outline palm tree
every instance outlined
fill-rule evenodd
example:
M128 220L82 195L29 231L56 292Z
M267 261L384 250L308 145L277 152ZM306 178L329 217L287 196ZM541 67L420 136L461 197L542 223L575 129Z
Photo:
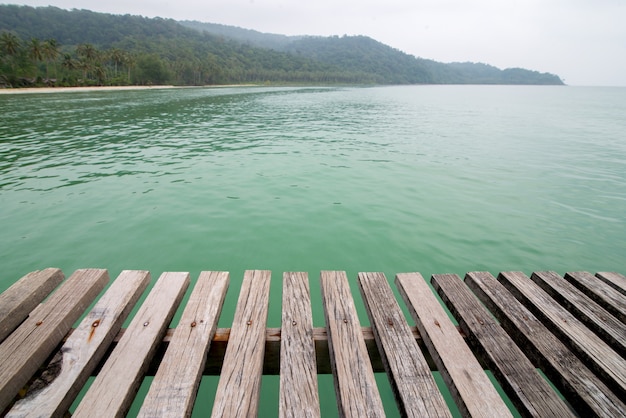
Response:
M81 44L76 47L76 51L80 58L77 67L83 71L83 83L87 82L87 77L89 74L99 63L96 62L100 55L97 49L93 45L89 44Z
M62 65L65 68L70 71L76 69L76 63L74 59L73 59L71 55L66 53L63 58Z
M93 61L97 58L98 54L97 50L93 45L89 44L81 44L76 47L76 51L79 56L83 58L87 61Z
M29 55L33 61L35 68L35 78L37 78L37 66L38 62L43 60L43 51L41 42L36 38L32 38L29 45Z
M109 51L109 56L112 61L113 61L114 65L114 77L117 77L118 73L118 66L122 64L124 61L124 51L120 50L121 49L114 48Z
M13 77L16 73L15 62L15 57L20 51L21 45L21 41L17 36L10 32L3 32L0 36L0 50L1 56L6 56L10 63L11 71Z
M0 48L3 54L4 55L11 56L16 55L19 50L21 46L20 40L17 36L10 32L4 31L0 36Z
M56 75L56 60L59 54L58 46L56 40L52 39L49 39L43 42L42 49L42 53L43 57L46 61L46 79L50 80L49 79L49 64L52 60L55 64L55 77Z
M136 60L134 56L130 53L125 53L124 56L124 64L126 65L128 74L127 72L128 83L131 84L131 68L135 67L136 61Z

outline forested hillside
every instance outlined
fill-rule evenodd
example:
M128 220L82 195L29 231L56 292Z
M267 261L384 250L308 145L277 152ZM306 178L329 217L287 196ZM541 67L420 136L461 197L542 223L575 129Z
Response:
M65 10L53 7L34 8L25 6L0 5L0 86L55 85L95 85L162 84L193 85L241 83L371 84L463 83L484 84L563 84L558 76L519 69L502 70L483 64L445 64L411 56L365 36L319 37L266 34L240 28L196 22L179 22L167 19L97 13L85 10Z

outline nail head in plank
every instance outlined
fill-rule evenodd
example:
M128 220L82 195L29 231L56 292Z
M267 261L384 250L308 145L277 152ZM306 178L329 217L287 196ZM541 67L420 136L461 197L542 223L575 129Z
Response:
M43 270L29 273L16 282L0 295L0 342L4 340L23 320L27 318L31 311L63 281L64 275L60 269L52 268L48 268Z
M621 293L626 295L626 276L616 272L597 272L596 276L615 289Z
M253 416L257 414L262 374L265 342L265 330L268 308L271 271L249 270L245 272L222 368L212 413L212 417L230 417Z
M589 367L604 380L611 389L622 396L626 397L626 360L620 356L595 334L569 312L557 303L544 291L525 275L520 272L502 272L497 279L512 293L556 335L580 357L584 360Z
M321 271L321 289L327 328L331 364L340 416L345 417L384 417L385 415L381 399L363 338L357 314L350 290L346 273L341 271Z
M396 275L396 283L416 323L418 329L450 390L460 410L470 416L511 416L510 411L499 395L481 366L433 294L424 278L418 273L406 273Z
M292 418L307 417L319 417L321 413L318 392L316 356L313 335L312 313L308 277L307 273L285 272L283 276L280 365L279 416Z
M166 352L139 412L139 417L186 417L191 416L198 388L206 360L211 341L215 333L229 282L229 272L214 272L202 271L191 294Z
M620 292L608 284L604 281L588 272L569 272L565 274L565 279L607 310L623 323L626 323L626 295Z
M577 357L498 281L488 272L469 272L465 278L465 282L500 322L501 325L530 359L542 369L550 379L560 390L577 411L599 416L624 416L626 407L610 389Z
M359 287L364 300L366 309L373 327L375 339L400 409L403 415L411 417L440 417L451 416L448 408L435 382L425 358L420 349L383 273L358 273Z
M34 391L16 403L6 417L31 417L40 416L61 417L65 414L92 372L121 328L123 323L150 281L149 271L129 271L122 272L79 325L71 334L58 353L58 362L43 373L49 373L60 364L60 370L52 382L45 381L46 386L38 389L31 387Z
M458 276L453 274L435 274L432 279L432 284L457 320L465 333L469 336L468 340L473 347L475 352L481 352L486 364L496 377L507 393L519 411L523 411L525 416L542 417L558 417L575 416L570 409L537 371L532 363L520 349L480 303Z
M82 269L75 272L43 303L37 306L28 317L0 346L0 410L3 410L60 343L71 328L72 324L76 321L107 283L109 279L107 271L99 269Z
M545 291L555 300L563 306L573 315L607 343L619 354L623 357L626 356L626 324L621 322L593 300L578 289L572 284L553 271L546 271L532 273L531 279Z
M96 410L100 417L111 416L124 416L131 404L152 356L161 340L182 298L189 283L189 273L181 273L166 272L162 274L135 315L130 325L116 347L107 360L73 415L75 417L91 417Z

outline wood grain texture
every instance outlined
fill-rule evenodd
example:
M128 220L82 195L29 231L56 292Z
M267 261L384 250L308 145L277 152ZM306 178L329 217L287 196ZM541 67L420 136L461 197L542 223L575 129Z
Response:
M0 295L0 343L4 340L23 320L27 318L31 311L63 281L64 276L60 269L53 268L50 268L39 271L35 271L26 275L12 285Z
M555 300L564 307L580 321L606 342L610 346L622 357L626 357L626 325L620 321L606 310L554 271L546 271L532 273L531 279L545 291Z
M191 416L198 388L211 342L215 333L229 282L229 274L225 272L209 272L205 271L200 274L167 350L139 412L139 417L186 417Z
M455 317L467 335L474 352L481 352L484 362L493 373L507 393L517 408L524 416L537 417L566 417L575 415L537 371L532 363L516 345L506 332L498 324L491 315L465 285L457 275L451 274L433 275L432 284Z
M113 283L63 345L53 361L30 388L34 391L28 393L25 398L16 403L6 416L11 417L62 417L67 411L77 395L119 331L122 324L149 283L149 273L145 271L123 271ZM52 382L50 376L54 376Z
M616 272L597 272L596 276L615 289L626 296L626 276Z
M549 330L557 336L580 357L584 359L588 367L601 377L610 388L621 396L626 397L626 360L619 355L607 344L562 306L557 303L544 291L531 280L521 272L502 272L498 278L513 295L525 305L534 315L538 317Z
M400 410L404 416L413 417L442 417L451 416L448 408L435 382L425 358L420 349L383 273L358 273L359 286L370 321L373 325L374 335Z
M212 417L233 417L256 416L259 401L265 342L265 329L267 318L271 274L269 271L249 270L244 273L244 277L229 338L212 413Z
M338 406L340 417L384 417L385 413L363 339L355 306L350 290L346 273L337 271L322 271L321 276L321 289L329 341L328 341Z
M14 405L6 417L63 417L94 369L119 331L123 323L150 281L149 271L123 271L104 294L59 350L57 361L52 363L43 373L46 378L35 381L31 388L37 384L38 388ZM54 379L50 383L48 375L54 375ZM60 366L60 371L53 370Z
M170 273L166 272L162 274L135 315L130 325L99 373L74 413L73 417L93 417L96 412L98 417L120 417L125 415L133 400L150 360L169 324L182 298L189 283L189 273Z
M285 272L283 277L282 313L281 326L280 365L279 416L292 418L307 417L319 417L321 413L319 400L315 348L313 337L313 327L309 285L307 273Z
M466 416L481 417L503 417L512 415L467 345L430 289L427 283L419 273L405 273L396 275L396 283L436 364L451 392L461 412Z
M3 410L54 350L71 328L72 324L76 321L107 283L109 279L107 270L91 269L78 270L59 287L46 301L35 308L29 316L0 346L0 411Z
M573 406L579 414L591 416L621 417L626 416L626 407L619 399L597 376L551 332L499 282L489 272L469 272L465 278L465 282L500 322L501 325L530 359L539 366Z
M608 311L619 320L623 323L626 323L626 295L620 292L602 280L588 272L568 272L565 276L566 280L584 293Z

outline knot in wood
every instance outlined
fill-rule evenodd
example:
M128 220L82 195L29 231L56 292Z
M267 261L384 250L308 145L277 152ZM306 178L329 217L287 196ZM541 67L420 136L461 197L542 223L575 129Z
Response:
M392 318L388 318L387 322L389 326L393 327L394 325Z
M197 325L195 321L194 320L191 324L191 327L195 327Z
M43 321L38 321L36 324L36 326L39 326L43 324Z

